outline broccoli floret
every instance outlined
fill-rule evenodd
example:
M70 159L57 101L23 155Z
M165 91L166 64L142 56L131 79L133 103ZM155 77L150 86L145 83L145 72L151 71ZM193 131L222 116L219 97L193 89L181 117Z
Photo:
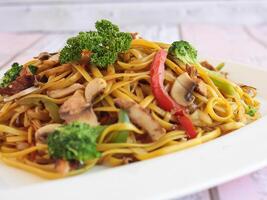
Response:
M65 47L61 50L60 55L60 61L63 65L63 63L73 62L77 62L81 59L82 51L88 51L91 53L90 60L91 63L99 67L104 68L109 64L113 64L116 60L119 53L125 51L129 49L132 38L129 33L119 32L118 26L113 24L107 20L102 20L96 22L95 26L97 31L81 32L75 37L68 39Z
M11 68L6 72L5 72L4 76L0 81L0 87L6 87L18 77L23 67L24 66L17 64L19 63L13 63Z
M257 109L251 106L248 106L247 111L246 109L246 114L250 115L252 117L256 114L257 110Z
M182 41L177 41L173 42L171 46L168 51L168 55L172 57L174 60L177 59L181 61L185 64L196 64L197 62L197 50L186 41L180 40Z
M198 71L198 72L202 74L205 73L209 76L215 85L222 91L226 94L231 96L235 96L236 94L235 88L233 86L229 81L216 72L212 71L209 70L201 66L201 65L197 60L197 51L191 44L186 41L176 41L174 42L173 42L168 51L168 55L172 60L178 64L182 63L186 65L186 64L194 66Z
M48 143L48 150L51 157L57 159L62 159L70 161L78 161L81 163L96 158L100 157L100 152L97 151L96 146L96 141L100 133L104 130L103 126L92 127L85 123L77 122L73 122L73 123L66 125L60 127L50 134L49 133L47 141Z

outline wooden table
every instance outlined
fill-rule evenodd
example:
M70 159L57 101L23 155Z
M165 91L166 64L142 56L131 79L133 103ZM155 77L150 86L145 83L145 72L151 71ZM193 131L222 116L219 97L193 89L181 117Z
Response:
M178 26L169 26L165 25L157 26L139 26L123 27L124 30L137 31L146 39L170 42L180 39L188 40L196 46L202 56L227 60L231 60L248 64L258 68L262 68L267 67L267 25L248 26L232 25L190 24L182 24ZM24 62L36 55L42 51L56 51L61 48L67 37L76 33L72 32L61 32L55 33L43 33L39 32L21 33L0 33L0 66L9 66L13 61ZM221 185L209 190L204 191L179 199L180 200L263 200L267 199L267 168L246 176Z

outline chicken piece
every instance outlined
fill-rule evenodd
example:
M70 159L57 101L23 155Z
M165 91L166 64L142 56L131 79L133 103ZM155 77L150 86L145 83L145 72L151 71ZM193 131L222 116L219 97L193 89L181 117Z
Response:
M89 105L86 101L85 99L82 91L77 91L69 98L68 98L60 108L60 111L58 111L62 114L67 113L71 115L80 113L80 112L85 110Z
M131 121L138 126L147 132L153 141L157 141L158 140L165 134L165 130L161 127L159 123L153 119L151 115L144 109L139 105L131 101L126 100L122 99L115 99L115 104L119 107L127 111L128 114Z
M97 118L90 105L91 104L87 102L82 91L77 91L69 98L68 98L60 108L59 113L61 118L65 120L68 123L75 121L79 121L90 124L90 125L95 126L99 124L97 120Z
M68 87L63 89L59 89L53 90L47 92L48 96L52 97L53 98L60 98L68 95L71 94L77 90L84 88L84 86L78 83L76 83Z
M106 83L104 79L98 78L96 78L91 81L88 84L85 89L85 92L81 91L76 91L71 97L66 100L60 108L59 111L60 117L66 121L68 123L75 121L79 121L90 124L90 125L95 126L99 124L97 117L94 112L92 108L92 101L95 96L103 92L106 87Z
M86 123L92 126L96 126L100 124L99 123L97 117L92 108L87 108L79 113L70 115L71 114L62 114L59 116L67 122L67 123L71 123L72 122L77 121L81 122Z

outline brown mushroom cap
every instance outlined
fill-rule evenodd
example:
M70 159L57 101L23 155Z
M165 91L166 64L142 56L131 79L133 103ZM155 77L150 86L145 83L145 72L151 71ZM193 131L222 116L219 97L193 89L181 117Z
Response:
M194 98L193 94L192 94L196 86L196 84L189 76L186 72L177 77L171 89L171 93L170 93L173 99L179 104L183 106L187 106L191 104L193 102Z
M57 89L53 90L47 92L48 96L52 97L53 98L60 98L68 95L71 94L76 91L80 89L84 88L84 86L78 83L76 83L66 88L61 89Z
M51 133L57 128L62 125L60 124L56 124L56 123L54 124L49 124L38 129L35 134L35 139L36 143L45 144L47 139L47 136Z
M105 80L100 78L95 78L86 85L85 92L84 92L80 90L75 92L71 97L66 100L60 108L59 111L60 117L66 121L68 123L75 121L79 121L90 124L90 125L95 126L99 124L96 116L92 108L92 101L95 96L103 92L107 85Z
M91 103L95 96L98 95L98 94L103 92L107 85L106 81L104 79L100 78L96 78L94 79L88 83L85 89L85 97L87 102L90 103Z

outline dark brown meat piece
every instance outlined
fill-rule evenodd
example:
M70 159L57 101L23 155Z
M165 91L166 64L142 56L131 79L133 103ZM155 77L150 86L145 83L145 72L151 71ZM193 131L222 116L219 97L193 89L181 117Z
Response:
M24 75L17 77L11 84L6 87L2 88L0 88L0 94L3 95L9 95L9 96L17 93L34 85L35 77L34 75Z

